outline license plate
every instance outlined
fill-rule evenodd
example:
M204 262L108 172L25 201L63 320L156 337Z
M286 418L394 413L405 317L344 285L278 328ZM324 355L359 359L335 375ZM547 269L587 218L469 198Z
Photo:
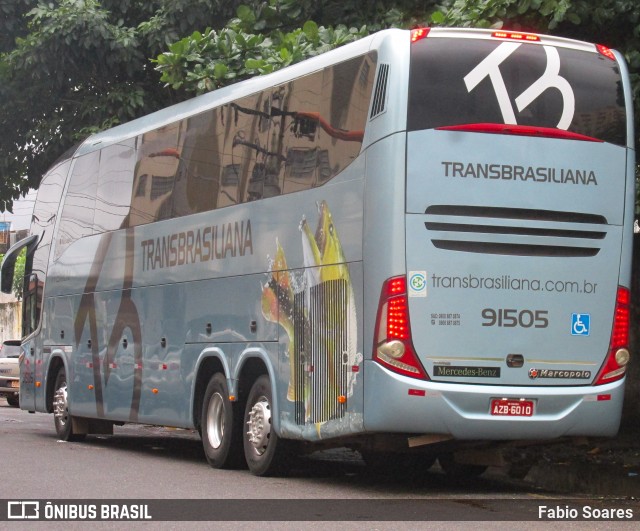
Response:
M528 417L533 416L534 410L534 401L521 399L491 399L491 415L496 416L505 416Z
M16 380L14 380L9 382L9 387L14 388L19 388L20 386L20 382Z

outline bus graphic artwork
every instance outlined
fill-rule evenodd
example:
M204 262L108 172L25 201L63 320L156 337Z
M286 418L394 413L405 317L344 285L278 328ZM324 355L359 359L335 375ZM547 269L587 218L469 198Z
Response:
M287 350L290 370L287 399L296 403L295 416L297 424L316 423L319 431L320 423L345 416L347 398L351 395L363 356L357 350L357 320L353 290L339 238L326 201L318 204L319 218L315 234L304 217L300 223L305 270L289 271L284 250L278 240L275 258L270 265L269 279L262 289L262 310L265 318L282 326L288 337Z

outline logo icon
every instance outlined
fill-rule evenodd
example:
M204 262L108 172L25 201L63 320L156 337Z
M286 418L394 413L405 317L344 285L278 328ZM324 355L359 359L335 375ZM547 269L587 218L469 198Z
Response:
M18 519L22 520L27 519L39 519L40 516L39 511L39 501L8 501L7 510L7 515L8 519Z
M426 271L413 271L409 273L409 297L427 297L427 275Z
M529 376L531 379L535 379L539 376L539 372L538 369L534 368L530 368L528 372Z
M590 314L573 313L572 316L571 330L571 334L575 336L589 336L590 332Z
M549 89L557 89L562 97L563 103L562 114L556 126L559 129L567 130L571 124L575 113L575 96L572 88L568 81L560 75L560 58L557 50L550 46L541 46L546 56L546 67L544 73L520 95L515 98L517 110L521 112ZM471 71L465 76L464 81L469 93L475 89L485 78L489 78L494 90L505 124L517 124L516 117L507 88L499 66L520 47L522 43L503 42Z

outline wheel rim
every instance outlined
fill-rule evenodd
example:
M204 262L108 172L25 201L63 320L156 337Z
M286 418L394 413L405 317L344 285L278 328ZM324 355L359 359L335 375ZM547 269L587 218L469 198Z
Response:
M62 386L57 389L54 395L53 405L53 409L54 417L61 426L65 426L68 421L68 408L67 387L65 382Z
M222 396L218 393L214 393L211 398L208 405L207 416L207 435L209 443L214 449L219 448L222 443L224 432L224 402Z
M248 429L247 433L249 442L254 450L259 455L263 455L267 448L271 430L271 410L269 402L265 396L261 396L256 402L249 413L249 419L247 423Z

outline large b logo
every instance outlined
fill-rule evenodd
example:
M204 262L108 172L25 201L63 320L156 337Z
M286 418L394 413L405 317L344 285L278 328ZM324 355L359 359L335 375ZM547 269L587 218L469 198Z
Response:
M557 128L567 130L571 124L575 111L575 97L571 86L567 80L559 75L560 65L560 60L558 52L554 47L543 46L547 60L545 71L538 79L515 99L516 106L519 112L525 109L548 89L554 88L560 91L563 99L563 110ZM483 80L488 76L493 86L505 124L517 124L516 118L506 86L499 67L522 43L504 42L499 46L463 78L469 93Z

